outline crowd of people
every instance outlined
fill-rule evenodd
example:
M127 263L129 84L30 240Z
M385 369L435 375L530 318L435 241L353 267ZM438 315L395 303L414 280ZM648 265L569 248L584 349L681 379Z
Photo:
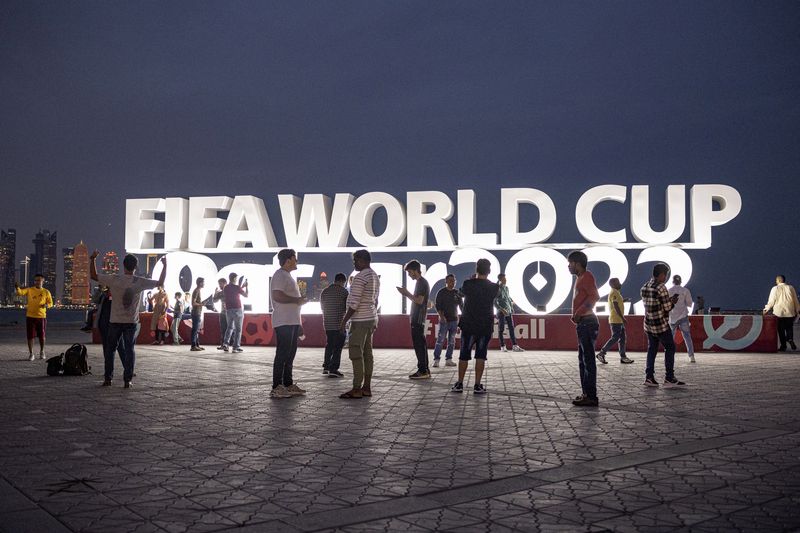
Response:
M94 317L101 336L104 355L104 387L113 384L115 355L122 361L124 387L130 389L135 372L135 343L141 326L139 316L143 291L151 316L150 325L156 344L164 344L170 335L175 346L182 343L177 327L181 320L191 320L191 351L204 351L199 341L203 310L208 306L220 302L219 322L221 335L219 351L242 353L241 341L244 314L241 297L248 297L248 281L235 273L220 279L212 297L203 299L204 278L197 278L192 293L176 292L171 303L164 289L168 261L164 256L159 280L136 276L138 261L134 255L125 256L121 274L103 274L96 271L97 250L90 255L90 277L101 286ZM462 394L469 362L474 358L473 394L486 394L482 380L496 318L501 352L509 351L503 335L507 327L511 351L524 352L517 342L513 318L514 307L503 272L490 282L491 264L488 259L477 260L474 273L457 289L455 275L447 274L444 286L430 303L430 287L417 260L409 261L403 269L414 283L413 291L399 285L396 290L410 301L410 334L416 357L416 370L409 375L410 380L431 379L425 328L427 311L432 306L440 317L432 367L439 367L445 349L445 366L456 366L453 357L457 332L461 333L457 380L449 390ZM322 291L320 301L326 338L322 374L341 379L341 355L346 344L352 367L352 387L339 396L344 399L370 397L374 363L372 338L378 326L378 299L381 279L371 267L371 254L365 248L352 253L355 276L349 279L342 273L336 274L334 282ZM669 289L665 285L671 271L665 263L657 263L640 292L645 311L644 328L648 340L644 383L645 387L683 388L687 385L675 376L676 338L684 341L690 363L696 362L689 319L693 304L692 295L676 274ZM587 255L577 250L568 255L568 270L575 276L571 314L576 331L581 392L572 402L576 406L599 406L596 363L607 364L606 356L616 345L622 365L635 362L626 355L626 321L620 279L611 278L608 302L610 336L598 352L594 352L599 332L599 322L594 310L600 298L594 276L587 268ZM293 363L303 331L301 309L307 301L291 274L297 267L297 253L291 249L280 250L271 288L272 324L276 341L271 398L288 398L306 394L293 379ZM34 360L33 339L39 338L39 359L45 359L46 311L53 306L52 295L43 286L43 277L37 273L32 287L17 287L17 295L27 297L26 329L30 361ZM779 275L763 311L777 316L780 351L796 350L792 327L800 312L796 290ZM664 382L656 380L655 363L659 349L664 349Z

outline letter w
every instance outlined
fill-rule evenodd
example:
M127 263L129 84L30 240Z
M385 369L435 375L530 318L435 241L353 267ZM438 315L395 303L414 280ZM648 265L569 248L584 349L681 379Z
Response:
M349 238L349 213L355 197L347 193L336 193L332 208L330 197L320 194L305 194L303 200L293 195L278 195L287 246L294 248L308 248L318 246L322 248L334 248L346 246Z

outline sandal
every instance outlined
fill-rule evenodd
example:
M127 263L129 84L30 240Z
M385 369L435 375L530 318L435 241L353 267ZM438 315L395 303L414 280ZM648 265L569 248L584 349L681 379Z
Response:
M362 391L358 390L351 390L347 392L340 395L339 397L343 399L359 399L363 397Z
M371 390L369 387L365 387L361 389L361 393L363 397L372 397Z

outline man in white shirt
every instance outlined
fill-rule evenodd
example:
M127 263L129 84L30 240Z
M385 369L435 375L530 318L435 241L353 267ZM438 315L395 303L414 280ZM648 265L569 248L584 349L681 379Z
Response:
M674 337L680 329L686 346L689 359L692 363L696 362L691 334L691 330L689 318L690 311L693 304L693 299L689 290L681 285L683 279L678 275L673 275L673 286L668 290L669 296L678 295L677 301L670 312L669 317L670 325Z
M136 332L139 321L139 314L142 292L163 285L166 278L167 256L161 257L162 269L159 280L153 280L136 276L135 272L138 265L138 259L133 255L127 254L123 261L124 274L97 274L96 258L100 253L95 249L90 258L90 276L92 280L108 287L112 296L108 338L103 347L105 364L103 386L110 386L113 378L114 356L121 339L124 356L122 356L124 388L131 388L134 373Z
M768 302L765 306L764 311L764 315L771 311L777 318L777 325L780 344L779 351L786 351L787 345L787 341L792 350L797 349L793 339L793 334L794 322L798 314L800 314L800 303L796 291L793 286L786 283L783 275L776 276L775 285L771 290Z
M297 255L293 249L283 249L277 255L280 267L272 277L271 290L271 296L273 308L272 322L276 338L276 350L273 368L273 386L270 396L274 398L285 398L302 395L306 392L293 382L292 372L301 322L301 306L306 303L306 299L302 297L299 286L290 273L297 269Z

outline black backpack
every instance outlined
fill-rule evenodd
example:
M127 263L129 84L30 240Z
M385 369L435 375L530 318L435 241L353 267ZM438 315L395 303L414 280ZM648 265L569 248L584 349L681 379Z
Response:
M47 359L47 369L46 371L48 376L56 376L60 375L63 370L63 364L64 354L59 354L61 355L54 356Z
M84 345L75 343L64 354L63 375L80 376L90 374L90 368L88 364L87 351L86 347Z

